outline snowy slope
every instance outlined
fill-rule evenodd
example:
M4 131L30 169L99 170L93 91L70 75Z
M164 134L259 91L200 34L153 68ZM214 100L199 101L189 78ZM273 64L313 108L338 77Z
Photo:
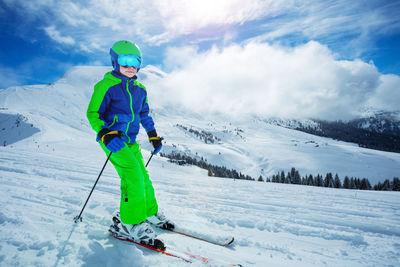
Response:
M84 213L82 223L74 224L73 219L79 212L92 186L105 159L85 118L86 108L95 82L100 79L107 67L78 67L72 69L55 84L18 87L0 91L0 111L7 120L0 121L6 130L1 137L12 138L8 133L25 132L24 137L9 139L11 144L0 149L0 266L186 266L184 262L162 255L155 255L145 250L109 238L107 231L112 213L119 205L119 179L111 166L107 167ZM160 206L178 225L195 227L199 231L214 231L235 235L236 241L233 247L225 248L168 234L160 235L170 247L183 251L188 251L228 263L240 263L247 266L395 266L400 264L400 194L392 192L340 190L224 179L208 177L206 171L194 167L173 165L163 158L154 157L148 168L155 187ZM201 116L155 101L153 114L158 130L166 139L164 152L177 150L204 157L214 164L227 166L255 176L273 174L283 168L295 167L305 173L333 171L340 174L379 179L392 178L400 173L400 156L396 154L359 148L355 145L313 136L277 126L255 118L236 120L222 116ZM152 83L166 75L153 67L141 72L148 89L151 104L160 88L150 89ZM207 144L177 124L209 132L220 140L213 144ZM145 160L149 157L150 147L142 131L140 139ZM23 116L24 125L12 128L14 119Z
M400 262L400 195L396 192L356 191L245 181L207 177L206 172L195 167L178 167L156 156L148 167L154 183L159 203L164 212L178 224L201 231L214 231L234 235L236 239L233 247L225 248L169 234L160 235L169 246L182 251L187 251L229 263L240 263L247 266L398 266ZM111 214L119 205L119 179L111 166L107 167L83 215L83 222L74 225L72 218L78 214L105 159L99 148L78 158L62 153L37 152L21 148L0 148L0 206L0 266L185 266L189 264L176 259L153 253L108 237L107 229L111 222ZM204 266L199 262L193 266ZM149 153L143 153L148 159Z

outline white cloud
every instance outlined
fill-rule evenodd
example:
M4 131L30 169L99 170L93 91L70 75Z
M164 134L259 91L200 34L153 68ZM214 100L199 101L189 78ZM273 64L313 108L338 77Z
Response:
M75 40L72 37L68 36L62 36L59 31L54 27L56 26L48 26L50 27L45 27L44 30L48 36L58 43L69 45L73 45L75 44Z
M400 32L400 17L395 15L400 6L400 2L395 2L367 1L367 2L343 0L327 1L293 1L292 4L280 6L276 11L268 16L272 20L267 20L263 25L264 33L254 37L259 41L272 41L290 36L296 36L300 39L303 38L307 40L320 40L334 48L341 47L340 51L348 57L358 57L370 49L375 47L376 36L381 36Z
M339 44L349 59L359 55L373 45L373 36L399 32L400 17L387 15L399 8L399 3L381 3L377 1L364 2L347 0L332 1L268 0L195 0L191 1L179 0L122 0L118 1L100 0L83 1L51 0L26 1L20 0L5 0L6 5L20 10L28 22L39 18L44 24L43 29L52 39L80 51L108 59L107 52L114 41L121 39L133 40L147 49L152 46L169 43L187 34L191 38L180 38L187 44L219 37L227 47L221 50L216 48L200 53L196 47L187 46L171 48L167 51L164 66L171 73L159 87L165 89L159 93L166 96L175 95L182 104L200 111L243 112L264 115L331 118L348 118L353 116L366 104L394 109L397 92L394 88L398 82L398 76L385 76L380 74L374 65L357 60L348 61L338 60L327 47L315 42L292 48L265 44L266 40L272 44L277 40L285 42L284 37L295 36L287 39L291 44L314 39L322 40L331 47ZM246 37L240 37L242 29L236 26L250 22L253 27L246 31ZM228 45L238 39L258 36L243 45ZM344 36L350 36L347 43L341 43Z
M234 27L250 21L260 21L252 26L257 34L264 40L272 41L286 36L297 35L308 40L325 38L336 42L344 36L353 35L355 39L347 45L349 51L357 55L371 42L371 35L398 32L400 21L399 16L389 16L388 12L399 8L399 4L381 3L373 1L367 3L349 0L329 1L311 0L307 1L293 0L251 0L247 1L237 0L140 0L134 1L126 0L114 1L102 0L80 1L61 0L57 1L47 0L30 1L18 0L5 0L5 4L21 11L28 22L38 18L44 22L47 34L58 42L76 46L76 49L86 51L102 51L118 39L129 39L149 45L158 45L170 42L180 37L188 34L200 40L215 38L228 39L236 34ZM103 40L103 44L95 48L90 45L93 39Z
M273 5L268 1L252 0L248 1L236 0L191 0L193 1L180 0L172 1L162 0L160 1L155 1L155 5L158 9L166 29L169 32L177 34L186 34L195 32L199 29L210 25L237 24L241 24L249 20L252 20L260 16L268 10L267 8Z
M195 47L179 47L171 48L167 51L166 64L177 67L170 72L166 78L151 82L149 93L154 95L152 102L157 105L181 105L198 113L221 112L237 116L251 114L296 118L349 119L359 114L367 104L373 103L393 109L398 109L395 99L399 99L399 76L382 76L373 64L369 64L358 60L350 61L338 60L327 47L315 42L311 42L295 48L290 48L258 42L251 42L244 45L232 45L221 50L216 48L203 52L198 52ZM156 100L162 98L162 103Z
M381 75L379 81L379 85L373 93L370 98L368 102L369 105L376 108L376 109L388 111L399 111L400 109L399 100L400 102L400 77L392 74L386 75Z

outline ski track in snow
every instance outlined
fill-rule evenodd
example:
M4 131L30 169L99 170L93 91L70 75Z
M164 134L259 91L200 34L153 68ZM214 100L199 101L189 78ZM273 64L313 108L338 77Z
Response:
M398 266L400 257L400 195L396 192L355 191L246 181L207 177L206 171L193 167L172 165L162 158L155 157L149 167L161 209L180 226L214 234L235 236L234 246L226 248L167 233L160 233L160 237L170 246L179 251L186 251L230 263L238 263L249 266ZM78 214L97 176L105 157L99 148L95 157L83 156L79 160L59 155L11 148L0 148L0 160L1 208L0 217L0 266L187 266L185 262L109 238L107 231L113 211L119 206L119 179L111 165L107 167L83 214L83 222L73 224L73 217ZM196 262L192 265L204 266L203 262ZM93 158L101 160L93 163ZM149 154L144 150L145 158Z

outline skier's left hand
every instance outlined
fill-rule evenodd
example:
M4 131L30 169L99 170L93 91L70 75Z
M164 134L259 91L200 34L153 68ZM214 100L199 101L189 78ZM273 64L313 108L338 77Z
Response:
M162 146L162 138L158 136L157 135L156 130L153 130L147 133L149 137L149 142L151 142L154 148L154 152L153 153L154 155L158 153L161 150Z

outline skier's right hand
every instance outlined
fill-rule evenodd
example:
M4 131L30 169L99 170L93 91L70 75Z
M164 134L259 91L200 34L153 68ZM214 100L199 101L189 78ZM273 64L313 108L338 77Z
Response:
M111 131L107 128L103 128L98 134L98 138L103 142L107 149L114 153L120 151L125 145L125 144L121 139L121 135L122 137L123 133L118 131Z

